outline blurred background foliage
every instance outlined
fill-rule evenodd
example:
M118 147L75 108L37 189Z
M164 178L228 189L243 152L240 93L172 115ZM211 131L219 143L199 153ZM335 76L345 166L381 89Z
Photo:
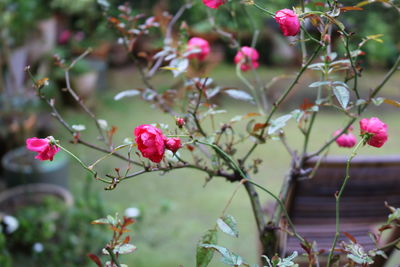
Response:
M52 16L60 16L66 18L66 26L72 31L78 31L84 33L85 37L75 45L82 47L94 46L99 43L115 38L107 27L107 23L96 0L74 0L73 5L67 0L0 0L2 36L7 35L7 40L15 46L21 45L28 36L33 35L32 26L36 22ZM383 34L383 43L369 42L365 47L364 64L381 67L387 66L394 61L393 52L400 47L400 36L398 32L400 25L397 11L391 8L389 4L380 2L373 2L363 6L364 11L351 11L344 14L343 22L347 25L350 31L354 32L360 37L373 34ZM217 12L206 8L202 5L200 0L195 0L193 8L186 12L182 18L193 28L193 32L210 34L212 27L207 17L207 12L215 16L216 24L237 34L244 44L249 44L254 29L260 29L260 36L257 46L265 48L270 42L271 34L277 33L277 27L272 21L273 19L250 7L244 9L239 0L232 0ZM133 9L132 13L143 13L147 15L155 14L161 10L168 10L172 15L179 9L184 1L166 0L108 0L115 14L118 5L129 3ZM262 5L267 6L271 11L298 5L300 3L286 0L271 1L256 1ZM317 8L319 2L311 1L306 2L306 6L313 9ZM343 6L351 6L361 2L359 1L344 1ZM265 62L269 64L280 63L271 59Z

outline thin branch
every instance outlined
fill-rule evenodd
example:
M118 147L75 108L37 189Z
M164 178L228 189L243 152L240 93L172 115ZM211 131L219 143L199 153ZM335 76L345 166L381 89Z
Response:
M173 28L176 23L183 14L184 13L186 9L190 9L192 7L192 3L187 3L180 8L170 22L167 27L167 29L164 43L166 44L164 45L170 45L172 41L172 34ZM147 78L150 78L154 76L156 72L164 61L165 56L162 56L158 58L156 62L146 75Z
M379 85L374 88L370 96L370 100L371 99L377 95L387 82L398 69L400 65L400 55L399 55L396 61L390 70L385 76ZM346 132L351 125L355 122L357 118L352 118L343 129L343 131L337 135L333 137L327 142L318 150L315 152L311 154L306 156L305 159L309 159L318 155L324 151L327 148L341 135ZM361 114L367 108L371 101L369 101L363 105L361 109Z
M336 201L336 218L335 222L336 228L335 236L333 240L331 248L328 256L327 263L327 267L330 267L332 258L338 239L340 235L340 205L341 197L347 184L350 177L350 164L352 160L357 154L357 150L364 144L367 139L367 137L363 137L363 139L356 145L347 161L346 168L346 174L344 180L340 189L335 195Z
M273 105L273 107L269 115L266 120L265 125L268 125L272 117L277 110L280 105L286 98L292 90L299 80L302 75L314 59L318 54L322 46L320 44L303 67L302 67L297 75L291 84ZM241 161L243 165L248 158L258 145L256 142L250 149L248 153L245 155ZM259 136L262 138L265 132L265 127L261 132Z

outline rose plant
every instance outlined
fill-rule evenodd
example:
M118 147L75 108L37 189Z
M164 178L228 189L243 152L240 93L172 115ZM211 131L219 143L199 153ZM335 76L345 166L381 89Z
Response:
M131 125L135 135L129 136L123 141L114 139L116 128L107 127L108 123L98 118L76 94L69 81L70 71L76 63L91 51L86 52L70 64L59 64L64 70L67 85L66 89L93 121L98 131L98 138L104 143L100 146L81 137L79 130L63 118L54 100L46 97L43 93L46 87L44 80L36 80L28 69L39 97L47 103L53 115L72 136L72 143L82 145L105 153L105 156L88 165L61 145L65 141L50 139L34 146L27 140L28 148L41 153L60 149L68 153L76 160L97 180L106 184L105 190L111 190L132 178L150 172L168 172L176 169L189 168L204 172L208 176L207 183L215 176L238 184L238 189L244 187L249 197L265 261L268 266L294 266L297 253L287 258L277 256L277 232L281 230L295 236L308 255L309 262L316 262L319 255L315 253L316 245L312 240L305 240L296 230L284 205L290 186L296 179L307 178L313 170L307 169L305 165L308 159L323 155L335 141L340 147L353 148L346 170L347 175L336 196L338 208L341 196L348 180L350 161L364 144L379 148L388 140L386 124L376 118L363 118L363 113L370 104L378 102L377 95L400 66L400 56L378 84L367 93L359 87L358 80L362 72L359 61L363 46L368 41L373 41L375 37L361 38L351 33L341 21L343 12L360 12L361 6L345 6L332 0L318 6L301 0L300 6L292 9L286 8L273 12L253 0L241 1L243 9L254 8L275 19L284 36L292 36L302 54L302 62L292 81L276 99L266 99L266 86L257 79L257 69L260 63L260 55L270 51L256 50L257 33L254 34L253 43L243 47L233 34L216 25L214 18L221 8L234 8L229 1L202 0L202 7L216 9L208 13L213 27L223 40L227 40L236 54L233 60L236 65L236 74L243 83L243 88L226 88L213 81L211 73L202 73L190 59L204 60L212 49L208 41L194 36L188 40L190 28L185 22L178 28L182 14L194 4L190 1L182 1L182 6L174 16L164 13L155 17L136 16L127 5L119 7L119 14L110 11L111 6L104 1L99 1L110 25L119 35L119 40L126 46L127 52L139 70L146 89L135 89L121 92L116 95L116 101L139 95L144 101L175 118L176 127L172 129L151 121L144 125ZM252 176L256 174L262 159L254 158L253 151L269 145L273 140L279 140L292 157L292 163L279 196L257 183ZM197 266L207 266L215 252L221 254L224 263L233 266L250 266L244 259L225 248L217 245L217 229L232 236L237 236L236 220L226 212L229 201L215 227L206 232L199 244L197 252ZM316 90L316 98L312 101L298 104L299 108L283 115L277 116L283 102L288 100L305 72L316 72L321 78L308 85ZM343 125L339 131L337 124L327 136L327 141L321 144L317 150L310 152L311 133L316 130L315 119L321 110L337 110L343 117ZM224 111L212 100L219 95L226 95L235 99L252 103L256 109L218 125L214 124L214 118ZM167 29L156 32L163 41L163 45L157 53L144 59L142 54L134 52L136 41L143 36L151 33L150 29L157 28ZM174 88L162 92L153 85L152 80L158 72L171 71L177 82ZM296 124L304 141L301 149L292 148L285 140L285 127L290 121ZM126 170L116 169L104 175L96 172L96 165L112 156L127 162ZM276 201L277 207L267 220L258 195L259 191L268 194ZM328 258L328 266L332 266L336 258L333 253L337 247L337 241L340 229L338 224L337 229ZM344 52L332 52L332 34L338 35ZM382 251L378 248L367 252L364 265L370 264ZM246 138L237 134L237 122L249 120L246 127ZM351 267L357 260L351 250L341 250ZM360 122L360 138L358 143L352 129L355 122ZM248 147L246 153L240 153L236 147L240 144ZM384 103L399 106L397 101L380 98ZM39 159L51 159L54 153L47 153ZM304 26L307 22L317 34L312 33ZM212 122L212 130L205 127L206 122ZM118 255L110 262L117 265ZM172 158L167 156L166 149L173 153ZM137 151L132 158L131 151Z

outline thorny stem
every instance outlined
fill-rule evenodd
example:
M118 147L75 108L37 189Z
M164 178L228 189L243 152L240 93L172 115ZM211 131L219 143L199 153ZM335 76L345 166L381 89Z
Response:
M346 172L344 180L340 189L335 195L336 203L336 217L335 221L336 229L335 236L332 243L331 249L328 256L327 263L327 267L330 267L332 258L338 239L340 235L340 202L342 195L350 177L350 164L352 160L357 154L358 149L364 144L367 139L368 138L364 136L357 145L356 145L347 161L346 168Z
M93 175L94 175L95 179L103 182L109 184L113 183L105 179L98 177L96 172L92 169L84 164L81 159L80 159L75 155L71 152L59 144L55 144L55 145L65 152L81 165L82 167Z
M303 67L302 67L297 75L291 84L286 90L278 99L273 105L273 107L269 115L266 120L265 125L268 125L272 117L277 110L280 105L286 98L292 90L299 80L302 75L314 59L318 54L322 46L320 44ZM258 145L256 142L251 148L247 154L245 155L241 161L243 165L248 158ZM266 128L263 128L260 134L261 138L264 134Z
M400 65L400 55L399 55L396 61L390 70L385 76L379 85L375 87L370 96L370 100L371 99L376 96L391 77L398 69ZM348 122L344 128L343 128L342 132L337 135L333 137L327 142L318 150L315 152L311 154L306 156L306 159L308 159L316 156L320 154L326 149L341 135L346 132L351 125L356 121L356 118L351 118ZM361 113L367 108L370 103L370 101L363 105L361 109Z
M293 232L293 234L301 243L306 244L308 244L307 243L304 238L300 236L297 232L293 223L291 220L286 208L285 205L282 200L273 193L264 187L258 184L251 180L247 179L246 178L246 182L249 183L253 184L255 186L268 194L276 200L284 214L289 225Z
M265 112L260 101L260 97L255 88L243 75L240 68L241 64L237 64L236 69L236 74L239 79L250 89L255 100L258 109L261 114L265 114Z
M273 17L275 17L275 14L272 12L263 7L262 7L255 2L254 2L253 6L259 9L269 15Z
M113 251L110 247L106 247L106 249L109 253L111 260L112 264L114 264L118 267L122 267L121 266Z
M204 82L201 88L197 86L197 84L195 81L196 86L198 90L198 97L195 108L194 109L192 113L193 118L197 128L201 135L203 135L205 138L207 135L203 129L199 120L197 116L197 113L200 105L203 92L204 89L207 83L208 77L207 77Z
M109 146L111 147L111 145L107 140L104 135L103 131L94 113L84 104L82 100L71 87L69 72L70 68L71 70L77 62L82 59L86 56L91 52L91 49L89 48L82 54L71 63L65 70L65 77L67 90L74 99L81 107L94 121L102 140Z
M307 244L306 242L297 232L294 225L291 220L288 213L286 208L282 200L273 193L267 189L258 184L252 180L247 176L233 159L220 148L218 146L200 141L196 140L196 142L212 147L216 152L222 156L225 161L228 161L232 164L228 164L233 168L233 170L240 174L240 176L246 181L245 186L248 182L249 183L259 188L267 193L277 201L285 216L289 225L291 228L295 237L299 239L299 241L303 243L303 244ZM255 212L256 217L258 216L256 215L262 216L262 214L259 214ZM261 234L263 228L259 229ZM253 197L250 197L251 200L254 200Z
M190 9L193 3L189 3L182 6L181 7L169 23L167 29L165 39L165 45L170 45L172 42L172 31L174 26L179 19L183 14L186 9ZM151 69L150 69L146 75L146 78L150 78L154 76L156 72L159 68L163 62L165 57L163 56L159 58L158 59Z
M357 99L357 100L361 98L360 97L358 90L358 75L359 75L354 61L349 47L349 42L350 36L348 33L344 32L343 33L345 37L345 46L346 52L351 64L352 70L354 74L353 91L355 92ZM362 113L361 112L361 108L359 105L358 110L358 114Z
M242 179L238 184L232 194L227 203L222 212L221 217L223 217L231 204L235 196L239 189L246 180Z
M303 67L307 60L307 50L306 45L304 39L305 32L306 30L304 28L304 21L302 21L300 22L301 28L300 35L301 43L300 43L302 54L302 65ZM301 0L301 8L303 14L305 11L305 9L304 0Z
M71 135L75 136L75 132L71 127L63 118L55 106L54 102L45 98L43 94L41 92L41 88L38 88L38 83L31 73L29 66L27 68L26 66L26 71L30 77L34 85L37 90L37 94L40 99L48 105L51 109L52 110L51 115L57 119ZM85 141L80 138L79 137L76 141L76 142L84 145L91 148L104 153L111 153L111 151L107 149L100 147L97 146L91 143ZM134 164L140 166L141 166L141 164L125 157L122 155L117 153L113 153L113 156Z

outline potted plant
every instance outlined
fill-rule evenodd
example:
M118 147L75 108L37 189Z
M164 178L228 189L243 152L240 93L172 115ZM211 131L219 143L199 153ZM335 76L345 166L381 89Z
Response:
M52 162L40 161L35 160L34 155L31 151L28 151L24 146L10 151L5 154L2 159L3 175L1 179L10 187L11 187L23 184L34 183L44 183L55 184L67 188L68 186L68 158L64 155L57 155Z

